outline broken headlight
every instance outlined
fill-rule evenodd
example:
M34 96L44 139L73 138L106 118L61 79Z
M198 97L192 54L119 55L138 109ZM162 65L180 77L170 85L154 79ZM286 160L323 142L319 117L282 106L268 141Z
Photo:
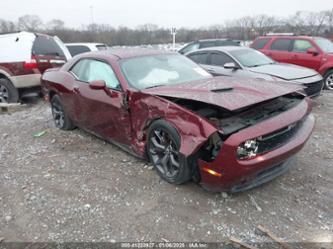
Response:
M259 143L256 139L246 140L245 142L238 146L237 151L237 155L238 159L249 159L254 158L257 154L257 152L259 147Z

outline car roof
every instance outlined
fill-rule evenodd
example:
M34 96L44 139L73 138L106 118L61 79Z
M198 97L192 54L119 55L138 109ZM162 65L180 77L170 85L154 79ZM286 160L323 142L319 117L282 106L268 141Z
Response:
M217 47L211 47L200 49L189 53L194 53L200 51L215 51L228 52L237 50L246 49L252 49L250 48L238 46L219 46Z
M28 35L34 35L35 37L38 36L52 37L53 36L43 33L34 32L26 31L15 31L11 32L4 32L0 33L1 36L20 36L25 35L23 36Z
M239 41L237 40L236 40L228 38L217 38L213 39L200 39L196 41L200 42L204 42L209 41L207 42L212 41Z
M295 35L269 35L265 36L261 36L256 39L260 39L275 38L280 38L295 39L295 38L300 39L310 39L321 38L319 37L310 36L302 35L299 36Z
M112 49L104 50L93 52L93 54L105 56L112 55L117 57L120 59L124 59L137 57L146 56L156 55L167 54L177 54L178 56L178 53L170 51L153 49L139 48L119 48L115 49Z
M99 45L107 45L103 43L65 43L66 47L68 44L69 46L74 45L72 46L83 45L89 46L92 45L94 46Z

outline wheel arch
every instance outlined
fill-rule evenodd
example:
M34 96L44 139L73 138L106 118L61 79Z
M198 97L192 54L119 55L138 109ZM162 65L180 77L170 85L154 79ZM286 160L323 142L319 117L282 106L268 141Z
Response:
M58 94L56 91L52 90L51 89L48 93L49 98L50 102L51 100L54 96Z
M325 76L329 71L333 70L333 64L331 67L327 68L325 72L324 73Z
M325 64L319 69L319 73L324 77L327 73L328 72L331 70L333 70L333 63L328 63L330 64Z
M10 81L11 81L9 77L9 75L5 74L0 70L0 79L6 79Z
M138 154L145 154L145 150L147 142L147 132L151 124L155 121L161 119L165 120L168 123L175 128L180 138L180 153L187 157L194 153L202 144L206 142L213 133L217 131L215 127L194 113L176 104L171 101L161 97L148 95L140 98L140 100L135 101L135 105L131 106L132 112L132 118L133 140L132 142ZM144 93L137 93L141 95Z

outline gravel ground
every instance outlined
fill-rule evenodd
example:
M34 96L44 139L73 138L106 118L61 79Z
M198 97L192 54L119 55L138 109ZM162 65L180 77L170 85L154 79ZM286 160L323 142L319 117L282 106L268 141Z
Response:
M325 92L323 96L315 100L314 113L317 119L316 130L303 150L299 153L297 162L285 175L259 188L232 196L222 193L217 194L206 191L194 183L177 186L171 185L161 180L150 165L95 137L79 129L67 132L56 129L53 124L49 104L40 101L16 113L0 115L0 236L9 241L157 241L224 241L232 235L250 243L269 240L257 231L257 225L262 224L287 242L306 242L333 241L333 170L332 166L333 152L333 93ZM36 138L32 135L45 130L45 135Z

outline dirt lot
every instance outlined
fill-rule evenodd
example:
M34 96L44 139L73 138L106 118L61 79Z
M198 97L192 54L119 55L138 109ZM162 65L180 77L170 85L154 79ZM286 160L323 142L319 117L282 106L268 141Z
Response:
M48 104L40 101L21 111L11 114L0 115L0 237L4 237L5 241L173 241L222 241L233 235L249 243L264 241L268 238L257 232L256 226L262 224L280 237L289 242L311 241L333 241L333 149L333 93L325 92L323 96L315 100L314 113L317 119L316 129L310 141L298 156L298 160L288 173L270 183L256 189L232 196L207 192L193 182L179 187L170 185L159 178L150 165L79 129L70 132L60 131L54 127ZM40 131L47 131L44 135L37 137L32 136Z

